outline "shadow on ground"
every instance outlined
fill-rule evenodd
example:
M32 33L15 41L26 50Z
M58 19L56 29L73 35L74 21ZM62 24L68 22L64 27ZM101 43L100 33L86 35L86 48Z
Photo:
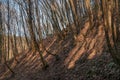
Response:
M52 44L47 45L46 49L53 54L55 54L59 55L60 59L61 60L56 61L55 57L44 52L43 55L46 61L48 62L49 66L47 69L48 70L42 70L42 66L39 55L36 51L36 53L31 51L29 51L19 56L18 57L19 63L16 63L13 59L13 63L10 65L13 70L15 73L15 75L14 76L10 76L12 75L8 69L5 69L4 72L1 72L0 77L1 75L0 80L119 80L120 78L120 71L117 65L114 64L112 59L108 52L105 49L104 51L105 43L104 34L102 25L98 25L100 26L97 28L96 27L89 32L88 31L89 23L85 23L85 28L81 30L80 34L78 35L78 39L76 44L74 44L75 42L74 38L69 35L62 41L57 41L56 39L52 38L51 41L48 41ZM1 70L2 68L2 67L0 68ZM85 34L87 33L88 35Z

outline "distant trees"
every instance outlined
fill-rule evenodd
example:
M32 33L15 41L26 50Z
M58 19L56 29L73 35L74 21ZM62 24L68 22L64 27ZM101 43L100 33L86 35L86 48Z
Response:
M14 74L13 70L10 68L6 61L6 55L5 55L3 50L4 46L3 42L4 44L4 35L5 37L4 32L3 24L2 21L3 23L1 8L2 10L2 3L0 1L0 60L1 62L0 63L5 64L8 69ZM9 0L8 3L9 5ZM8 40L9 40L9 39L8 38Z
M58 40L64 40L65 38L68 34L67 33L71 34L74 39L76 39L79 33L83 27L82 25L87 21L89 22L89 28L85 35L83 35L85 38L89 31L90 32L92 28L97 28L99 24L103 24L105 32L106 41L110 52L113 58L117 64L120 64L120 57L119 50L118 48L120 44L119 41L119 32L120 34L119 27L119 0L7 0L7 3L2 4L2 2L0 2L0 6L2 5L3 10L1 11L1 6L0 8L0 44L4 44L0 46L0 59L2 59L3 54L6 61L10 59L10 55L11 53L13 58L18 62L19 62L16 57L17 54L24 51L25 50L31 50L34 52L39 52L40 57L44 67L47 67L48 65L44 58L42 54L45 50L49 55L55 56L57 58L58 56L47 50L43 44L43 38L50 35L54 36L55 35L56 36ZM40 47L42 47L42 50L40 50ZM15 3L14 4L14 5L11 4Z
M39 44L38 44L35 36L34 29L32 29L36 27L35 26L33 27L34 22L33 24L33 17L32 19L33 15L33 11L32 13L33 8L31 7L33 7L32 3L33 5L32 0L28 0L28 12L27 10L28 18L28 23L29 23L28 27L30 35L32 42L32 47L33 51L38 51L42 62L43 63L43 67L46 68L48 67L48 65L44 59L42 55L42 51L40 49Z

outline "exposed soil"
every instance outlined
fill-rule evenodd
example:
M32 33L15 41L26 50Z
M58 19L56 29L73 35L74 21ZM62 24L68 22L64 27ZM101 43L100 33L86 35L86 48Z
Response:
M27 51L23 53L20 54L17 58L19 62L18 64L15 60L12 60L9 62L10 66L15 73L15 74L11 75L13 74L4 66L6 65L0 65L0 80L120 80L120 71L119 67L115 64L114 63L111 57L106 48L104 34L102 25L98 25L100 26L97 28L96 27L89 32L88 31L89 23L86 23L85 26L80 33L77 38L75 43L75 41L74 38L69 35L63 40L59 41L54 37L50 37L44 40L44 44L47 50L53 54L55 54L59 55L59 60L56 60L56 58L54 56L50 55L45 52L43 53L44 59L48 62L49 66L46 70L42 70L42 65L38 52ZM98 33L97 31L98 29Z

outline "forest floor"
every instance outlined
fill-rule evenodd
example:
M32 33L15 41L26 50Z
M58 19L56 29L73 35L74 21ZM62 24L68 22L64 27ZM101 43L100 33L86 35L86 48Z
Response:
M0 80L120 80L120 71L119 67L115 64L114 63L110 54L107 50L105 46L105 41L103 29L102 25L99 25L99 27L92 29L89 33L88 30L89 25L90 24L86 23L78 36L77 40L76 41L78 42L75 42L74 38L69 35L63 40L59 41L54 37L50 37L44 40L44 44L47 50L53 54L55 54L59 55L59 60L56 60L56 58L54 56L50 55L45 52L43 53L44 59L48 62L49 66L46 70L42 70L42 65L38 52L27 51L17 56L19 63L18 63L14 60L12 60L9 62L10 66L15 73L14 76L4 65L0 65Z

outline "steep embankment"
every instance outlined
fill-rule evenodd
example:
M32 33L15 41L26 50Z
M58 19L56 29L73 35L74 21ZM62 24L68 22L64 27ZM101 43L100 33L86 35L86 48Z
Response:
M34 53L31 51L27 51L16 58L20 61L20 63L16 63L14 60L12 64L11 63L11 67L16 74L14 75L16 76L11 76L11 73L7 70L9 69L5 69L4 72L1 72L0 77L1 80L119 80L120 78L119 73L120 75L120 71L119 69L113 62L111 57L107 51L105 49L104 51L105 43L103 27L102 25L96 25L96 27L90 31L88 30L89 28L89 24L90 23L86 22L83 29L82 30L78 36L76 44L74 44L75 41L71 35L66 36L66 37L64 40L58 41L55 37L46 39L44 42L44 45L46 45L46 49L50 52L54 54L58 54L60 58L57 62L55 58L56 57L46 54L48 53L44 52L43 55L46 61L48 62L49 66L47 69L48 70L43 70L42 71L40 58L38 52Z

